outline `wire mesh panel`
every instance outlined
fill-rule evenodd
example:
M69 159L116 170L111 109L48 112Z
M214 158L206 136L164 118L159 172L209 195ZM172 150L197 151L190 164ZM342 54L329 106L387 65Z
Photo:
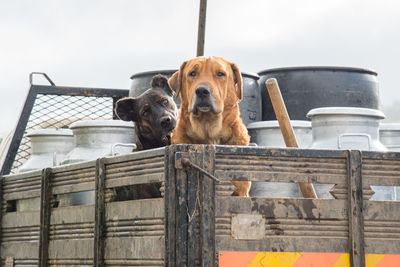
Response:
M85 88L32 85L27 98L7 154L7 156L2 167L2 174L16 173L17 169L30 157L30 142L26 135L29 131L36 129L51 128L67 128L72 123L79 120L85 120L112 119L116 117L113 111L116 100L125 96L128 96L129 90L105 89Z

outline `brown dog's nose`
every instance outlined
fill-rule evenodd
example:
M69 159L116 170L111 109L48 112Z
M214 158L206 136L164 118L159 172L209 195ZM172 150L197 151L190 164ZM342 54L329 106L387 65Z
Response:
M164 128L168 128L171 124L171 117L169 116L164 117L162 118L160 124L161 122L161 127Z
M198 97L208 97L210 94L210 88L206 86L201 86L197 88L195 92Z

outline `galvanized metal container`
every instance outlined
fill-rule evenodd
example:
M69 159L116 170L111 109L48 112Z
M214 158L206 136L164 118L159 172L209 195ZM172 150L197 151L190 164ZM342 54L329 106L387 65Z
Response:
M154 75L161 74L169 78L173 75L172 74L176 72L178 70L156 70L154 71L149 71L137 73L133 74L130 78L132 80L131 85L129 96L134 97L136 97L140 95L148 89L150 88L151 81Z
M135 146L135 134L133 122L127 122L119 120L86 120L72 123L70 127L74 135L74 149L67 155L62 163L66 164L92 160L102 157L111 156L115 154L124 154L132 152L132 151ZM85 191L83 192L76 192L72 194L59 195L57 199L60 206L89 205L94 203L94 191ZM116 145L123 145L118 149L118 153L114 152ZM125 146L122 144L132 144L129 146Z
M261 120L262 116L262 105L261 101L260 88L258 83L259 77L257 74L253 74L242 72L243 94L242 100L239 103L240 114L243 121L245 125L249 125L251 123L256 122Z
M275 147L283 148L286 147L278 121L263 121L251 123L247 126L252 142L256 143L258 146ZM264 197L303 197L298 184L294 183L257 182L252 182L250 193L251 196ZM312 140L311 129L311 121L293 120L291 122L297 141L300 148L304 148L310 145Z
M261 120L276 120L275 114L264 82L269 78L276 78L279 84L281 92L291 119L300 120L305 120L307 112L312 109L322 107L332 107L339 106L358 107L376 109L380 109L379 88L376 72L368 69L343 67L319 66L309 66L304 67L295 67L267 69L259 72L260 79L259 81L261 90L263 115Z
M255 143L259 146L274 147L278 147L282 148L286 147L280 128L278 121L274 120L275 121L261 121L252 123L246 126L251 137L251 142ZM312 140L311 121L295 120L291 120L291 123L296 136L297 141L300 148L306 148L311 144Z
M380 136L380 140L386 148L391 151L400 151L400 123L381 123L380 126L379 130Z
M86 120L72 123L69 128L73 131L74 139L74 148L65 158L62 164L66 164L91 160L101 157L113 155L113 148L117 144L135 144L135 135L133 122L127 122L119 120ZM132 146L128 147L122 147L118 150L118 154L124 154L132 152Z
M68 129L39 129L28 132L27 136L30 140L31 146L31 154L29 158L18 170L19 173L43 169L44 168L57 166L63 160L67 153L71 151L73 147L73 138L72 131ZM16 211L32 211L40 209L40 198L27 198L27 199L16 200Z
M386 148L391 151L400 151L400 123L382 123L379 130L380 136L380 140ZM395 199L400 202L400 187L395 187Z
M246 125L252 122L260 121L262 116L262 106L261 101L260 88L258 83L259 75L243 72L242 73L243 97L239 104L240 111L242 120ZM152 71L144 72L137 73L131 76L132 83L129 95L133 97L138 96L150 88L151 81L153 76L157 74L161 74L169 78L177 70L160 70L156 71ZM174 99L176 103L178 108L180 107L180 98Z
M313 141L309 148L322 149L353 149L371 151L387 151L387 148L379 141L379 128L380 120L385 118L384 114L379 110L362 108L346 107L327 107L310 110L307 115L312 121L312 131ZM370 200L396 200L394 187L384 186L373 187L375 193ZM328 185L315 185L318 197L329 198L333 198L329 193Z
M31 153L30 157L18 170L19 173L29 171L36 170L59 165L63 161L65 157L73 148L73 135L71 130L67 129L40 129L29 132L27 135L31 142Z

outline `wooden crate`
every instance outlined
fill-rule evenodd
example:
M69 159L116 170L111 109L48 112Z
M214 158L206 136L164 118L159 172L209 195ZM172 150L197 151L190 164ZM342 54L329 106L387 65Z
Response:
M400 186L400 153L288 149L269 149L257 147L216 146L194 145L175 145L167 147L77 164L62 166L23 174L4 176L2 182L1 260L3 264L12 262L14 266L210 266L223 265L223 256L250 252L295 253L344 253L352 266L365 266L366 255L387 254L400 254L400 202L370 201L372 193L371 185ZM231 180L244 180L278 182L308 182L334 185L331 191L335 199L269 198L256 197L246 198L229 196L232 191ZM158 198L120 201L114 201L112 195L116 188L157 182L163 184L163 196ZM77 206L57 206L57 197L63 194L95 190L94 204ZM14 212L10 207L15 200L40 196L42 207L37 211ZM199 168L215 175L222 182L217 182L206 175ZM188 161L198 167L189 167Z

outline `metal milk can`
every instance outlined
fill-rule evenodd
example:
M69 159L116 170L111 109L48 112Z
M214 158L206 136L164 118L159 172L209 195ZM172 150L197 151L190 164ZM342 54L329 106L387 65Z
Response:
M27 135L31 143L31 153L30 157L18 170L19 173L42 169L59 165L67 153L73 149L73 138L72 131L68 129L39 129L30 131ZM40 198L30 198L28 199L17 200L16 205L16 210L19 211L40 210Z
M312 131L313 141L309 148L326 149L352 149L372 151L387 151L387 148L379 141L379 128L380 120L386 118L381 111L373 109L349 107L325 107L310 110L307 115L312 121ZM395 200L395 192L394 187L388 186L371 186L375 193L370 200ZM314 184L319 198L333 198L329 192L330 188L334 185L330 185Z
M86 120L72 123L69 128L72 130L74 137L74 148L65 158L62 164L67 164L85 161L94 160L101 157L110 156L117 154L126 154L131 152L135 147L135 134L133 122L129 122L118 120ZM94 191L89 191L72 193L58 196L59 206L89 205L94 203Z
M274 120L275 121L261 121L252 123L247 126L251 138L251 142L253 142L260 146L284 148L286 147L283 138L278 121ZM259 182L253 182L250 191L250 196L267 197L302 197L302 195L298 184L294 183ZM312 140L311 129L311 121L296 120L292 120L291 123L294 131L300 148L305 148L310 145Z

